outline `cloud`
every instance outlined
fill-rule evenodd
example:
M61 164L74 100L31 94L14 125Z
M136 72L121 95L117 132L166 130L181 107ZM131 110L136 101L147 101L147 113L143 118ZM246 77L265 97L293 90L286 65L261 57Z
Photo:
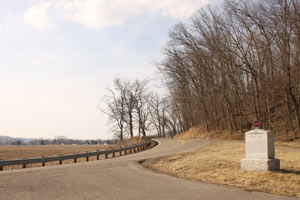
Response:
M138 13L138 9L134 8L136 6L132 0L87 0L73 0L69 1L62 1L58 3L59 7L63 8L66 16L70 19L83 25L87 27L94 28L104 28L110 26L116 26L122 24L129 18L134 15Z
M161 13L164 15L170 16L176 18L187 18L192 16L194 12L195 12L202 7L207 5L209 2L209 0L136 0L136 2L140 4L144 7L152 10L153 11Z
M54 25L51 18L48 13L51 4L50 2L42 1L28 9L24 16L25 21L29 24L39 29L49 29L53 27L54 27Z
M54 25L53 24L48 12L50 5L57 10L67 19L81 24L86 27L100 29L108 27L121 25L130 19L136 16L150 11L164 16L168 16L176 18L187 18L200 8L208 4L212 0L112 0L54 0L50 1L42 1L28 10L25 15L27 22L38 28L48 28Z
M62 62L62 61L61 57L56 54L52 53L47 53L33 59L32 63L35 65L45 65L45 63L53 63Z

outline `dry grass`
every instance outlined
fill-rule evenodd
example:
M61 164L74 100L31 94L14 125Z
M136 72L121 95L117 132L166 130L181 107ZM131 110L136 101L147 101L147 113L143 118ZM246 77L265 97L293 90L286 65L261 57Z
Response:
M281 142L279 141L274 143L277 145L284 146L297 149L300 149L300 140L294 140L296 141L288 142Z
M122 140L124 141L117 143L119 144L113 145L109 148L117 148L125 146L128 146L136 144L141 143L142 139L143 138L137 137L133 137L133 138L126 140Z
M244 139L244 134L239 133L241 132L232 133L228 131L217 130L213 131L207 132L205 128L201 126L196 126L198 127L193 127L191 128L187 131L177 134L174 138L175 139L214 139L233 140L240 140Z
M200 126L196 127L192 127L187 131L177 134L174 138L175 139L208 139L229 140L245 140L244 135L246 134L240 132L232 133L228 131L213 131L207 132L205 128ZM274 137L277 140L276 143L278 145L294 148L300 149L300 140L295 140L288 142L284 142L287 136L287 138L291 138L293 136L288 136L278 135Z
M243 188L250 191L258 191L287 196L295 196L300 197L300 151L289 151L288 148L282 149L276 148L276 158L281 159L281 170L274 172L248 172L240 169L240 160L245 157L244 143L240 142L222 142L214 145L210 146L188 153L184 153L157 159L144 164L148 167L154 170L174 176L187 179L210 183L219 184Z
M81 153L89 151L93 151L102 150L109 148L108 146L102 145L45 145L41 146L0 146L0 160L8 160L17 159L30 158L43 157L41 156L47 157L61 155L72 154Z
M125 140L122 142L117 144L111 145L52 145L30 146L1 146L0 144L0 160L6 160L19 159L30 158L43 157L41 156L47 157L61 155L74 154L94 151L101 150L111 149L115 148L119 148L123 146L128 146L142 142L141 141L140 137L135 137L129 140Z
M30 146L0 146L0 160L10 160L30 158L47 157L62 155L75 154L95 151L100 150L98 151L104 150L118 148L131 145L136 144L141 142L141 138L137 137L112 145L52 145ZM17 166L8 166L4 167L4 170L17 169L23 168L19 165ZM42 166L41 162L36 164L32 164L26 165L27 168L34 167L38 167ZM45 166L57 165L59 164L58 160L53 162L47 162ZM64 160L62 164L68 164L75 162L72 160ZM79 158L76 162L86 162L86 158ZM96 160L96 156L89 157L89 161ZM104 159L105 155L100 155L99 159ZM115 156L119 156L118 152ZM109 157L113 157L110 154ZM124 156L124 151L123 154Z

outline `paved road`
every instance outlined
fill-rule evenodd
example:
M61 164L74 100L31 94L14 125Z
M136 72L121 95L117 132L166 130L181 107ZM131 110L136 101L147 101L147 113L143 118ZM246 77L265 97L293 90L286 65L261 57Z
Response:
M209 144L209 141L203 140L196 140L176 141L165 139L159 139L160 145L150 150L118 158L92 162L46 167L6 171L0 172L0 200L12 200L16 199L29 200L41 200L46 199L52 200L56 199L71 200L83 199L92 200L96 200L100 199L107 200L131 200L139 199L143 200L152 199L172 200L195 199L218 199L222 200L237 199L258 199L262 200L267 199L294 199L284 197L265 194L264 193L248 192L234 188L208 184L176 178L161 174L157 174L145 169L137 163L140 160L180 152L189 151L203 146Z

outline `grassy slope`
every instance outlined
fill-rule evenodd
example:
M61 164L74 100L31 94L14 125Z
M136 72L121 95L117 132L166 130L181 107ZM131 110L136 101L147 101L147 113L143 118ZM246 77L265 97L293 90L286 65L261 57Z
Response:
M244 133L236 132L238 133L231 133L227 131L215 131L207 132L204 128L200 127L193 127L187 131L182 133L177 134L174 138L175 139L194 139L198 138L207 139L229 140L244 140ZM285 135L275 135L276 144L278 145L296 148L300 149L300 139L288 142L286 142ZM287 138L291 138L288 135Z

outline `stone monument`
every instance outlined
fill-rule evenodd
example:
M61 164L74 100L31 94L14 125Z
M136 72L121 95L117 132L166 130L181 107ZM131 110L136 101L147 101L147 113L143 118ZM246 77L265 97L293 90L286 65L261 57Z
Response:
M269 131L260 129L257 128L257 129L249 131L245 133L246 158L242 159L241 162L241 169L244 170L253 171L258 170L262 171L279 170L280 168L280 160L276 159L275 158L274 139L274 135L273 131Z

